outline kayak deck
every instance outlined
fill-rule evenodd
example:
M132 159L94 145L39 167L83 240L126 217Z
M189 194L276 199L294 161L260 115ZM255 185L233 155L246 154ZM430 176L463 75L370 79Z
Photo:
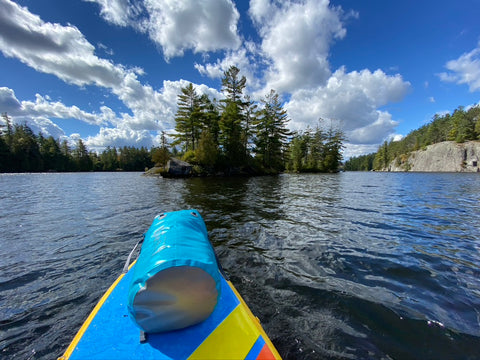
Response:
M213 312L206 320L198 324L179 330L162 333L148 334L145 342L140 342L140 329L136 327L130 318L127 306L127 294L133 272L131 268L127 274L122 274L102 298L79 331L61 359L132 359L280 359L279 355L261 326L258 320L251 312L232 284L221 276L221 294L218 303Z

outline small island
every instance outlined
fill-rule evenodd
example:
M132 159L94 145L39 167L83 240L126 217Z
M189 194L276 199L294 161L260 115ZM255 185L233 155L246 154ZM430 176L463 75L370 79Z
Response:
M65 141L61 142L51 137L46 138L41 134L37 135L26 125L12 124L7 113L2 114L5 125L0 128L0 172L53 172L76 171L145 171L145 175L160 175L165 177L274 175L283 172L338 172L341 165L344 136L342 131L331 124L328 128L321 119L315 129L292 132L287 129L289 118L278 93L273 89L257 103L243 93L247 83L245 76L240 77L238 68L232 65L224 74L222 81L223 100L210 99L206 94L198 94L192 83L184 87L178 97L178 109L175 115L175 130L169 134L162 132L160 146L149 149L130 147L114 148L108 147L101 153L90 152L80 137L73 148Z
M281 102L278 94L273 89L259 102L252 101L250 97L243 95L247 78L239 76L240 69L232 65L224 74L222 81L222 91L225 96L222 100L211 99L205 94L199 95L191 83L182 89L178 97L178 110L175 117L176 124L175 133L170 135L175 140L168 146L165 133L162 136L162 146L152 155L157 167L149 170L146 174L159 174L165 177L206 176L241 176L277 174L284 171L297 172L337 172L341 163L344 137L342 131L332 128L324 129L319 125L315 130L308 129L302 132L291 132L287 130L288 115ZM175 146L180 146L180 152Z

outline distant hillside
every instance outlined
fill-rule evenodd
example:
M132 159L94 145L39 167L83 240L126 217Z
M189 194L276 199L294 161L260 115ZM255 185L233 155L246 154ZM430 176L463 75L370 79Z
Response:
M443 116L435 115L431 122L411 132L400 141L386 141L381 145L376 153L353 158L345 163L345 170L409 171L474 171L475 166L467 165L468 161L474 162L479 157L478 144L480 137L480 106L478 105L465 110L463 106L455 110L452 115L448 114ZM443 144L438 146L431 146L436 144ZM473 151L470 156L468 151ZM473 143L468 145L469 141Z

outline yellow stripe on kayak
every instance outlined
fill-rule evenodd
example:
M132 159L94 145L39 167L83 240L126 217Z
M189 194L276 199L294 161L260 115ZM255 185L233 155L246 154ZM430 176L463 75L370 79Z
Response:
M278 353L261 326L258 319L253 315L244 301L231 283L227 282L241 302L230 314L204 341L192 354L188 359L209 359L213 360L230 359L244 359L248 354L260 335L262 335L267 345L276 359L282 359Z
M254 325L246 320L246 314L240 303L230 314L207 338L195 351L188 359L208 359L212 360L237 359L241 359L245 358L255 342L258 336L258 332Z
M256 325L258 331L263 337L267 345L271 351L275 358L275 359L280 360L282 359L280 355L264 330L261 325L259 320L251 311L244 300L230 281L227 281L232 290L241 303L252 323Z
M110 295L121 280L124 277L125 273L122 273L110 287L107 291L102 297L97 304L81 327L68 347L62 357L59 357L58 360L68 360L83 336L85 332L98 312ZM129 271L135 263L134 261L129 267Z

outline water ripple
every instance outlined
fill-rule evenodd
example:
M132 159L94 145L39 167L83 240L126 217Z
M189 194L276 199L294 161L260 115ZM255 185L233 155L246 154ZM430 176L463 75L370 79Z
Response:
M0 175L2 187L0 221L3 240L0 250L0 352L2 358L49 359L59 356L102 294L118 275L129 251L149 226L157 213L187 208L197 208L205 219L211 240L233 282L264 326L284 359L425 359L478 358L480 343L480 252L479 207L480 179L477 174L397 174L357 173L307 175L230 179L191 179L177 180L140 177L138 173L91 173L87 174L30 174Z

